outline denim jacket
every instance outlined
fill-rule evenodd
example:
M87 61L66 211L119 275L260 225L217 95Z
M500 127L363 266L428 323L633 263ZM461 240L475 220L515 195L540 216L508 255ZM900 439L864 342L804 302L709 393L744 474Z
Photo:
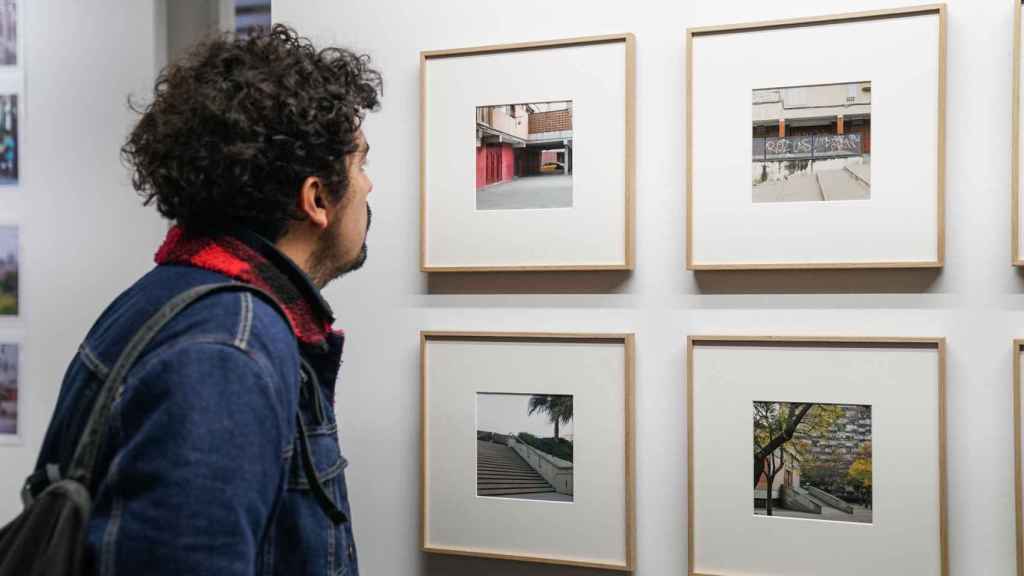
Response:
M337 423L332 404L344 338L331 332L319 347L297 341L292 325L271 306L249 293L222 293L200 300L163 328L129 373L122 396L116 401L94 475L92 515L88 524L87 571L98 576L273 575L358 576L358 567L350 520L335 525L319 506L301 465L296 438L296 413L299 409L308 433L315 465L326 491L351 519L344 471L347 464L339 448ZM194 286L228 281L228 275L186 265L160 265L117 298L94 325L68 368L37 465L37 477L52 462L65 473L94 397L125 344L149 316L176 295ZM300 383L310 378L317 394L302 394Z

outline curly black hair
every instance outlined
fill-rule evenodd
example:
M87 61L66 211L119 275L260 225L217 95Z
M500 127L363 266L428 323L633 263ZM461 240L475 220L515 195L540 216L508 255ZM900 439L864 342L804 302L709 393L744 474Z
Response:
M370 66L369 58L335 46L319 50L289 27L279 24L245 39L219 34L199 44L182 59L166 68L157 79L154 98L147 106L131 108L142 115L120 153L132 172L132 184L147 205L155 202L159 212L189 233L215 235L241 226L276 242L292 220L302 218L295 212L297 194L307 176L321 177L335 200L349 187L345 158L357 150L356 136L367 111L377 110L382 92L382 75Z

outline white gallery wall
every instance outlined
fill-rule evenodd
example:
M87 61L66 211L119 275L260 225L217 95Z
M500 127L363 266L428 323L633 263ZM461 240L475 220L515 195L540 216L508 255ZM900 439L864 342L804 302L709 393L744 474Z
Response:
M924 4L910 0L824 0L699 2L523 1L518 2L274 0L274 19L291 23L320 42L333 42L368 52L385 73L384 109L367 121L374 216L367 267L327 289L327 294L349 336L338 400L362 568L367 574L448 576L579 575L597 571L462 558L428 557L419 552L419 329L597 331L632 331L637 333L637 460L638 576L686 574L685 335L734 333L947 336L948 340L948 435L950 575L1010 576L1015 573L1012 483L1011 338L1024 335L1024 277L1009 266L1012 0L950 0L948 7L947 198L947 258L942 271L872 271L688 273L684 268L684 157L685 31L688 27ZM419 51L621 32L637 34L637 270L632 274L549 274L427 275L419 273ZM788 51L778 58L800 59Z
M19 491L25 477L32 471L48 420L52 414L63 373L92 322L114 296L151 265L152 256L164 228L152 209L143 209L119 160L119 149L135 117L125 105L129 94L144 96L151 90L156 63L155 14L153 1L93 0L18 0L18 33L24 35L23 68L25 72L24 105L20 122L20 187L0 189L0 217L21 225L21 320L0 322L0 329L24 330L24 363L21 368L22 410L18 417L23 430L21 445L0 445L0 521L5 523L21 510Z
M674 575L686 572L685 339L686 334L802 334L948 336L948 435L950 575L1010 576L1014 571L1011 393L1012 337L1024 337L1024 276L1009 267L1012 0L949 0L947 162L947 258L942 271L870 271L689 273L684 268L684 34L687 27L921 4L912 0L792 0L788 2L613 2L609 0L539 2L274 0L274 19L291 23L320 42L333 42L368 52L385 74L384 108L365 124L371 151L374 218L367 266L326 291L348 336L338 402L362 573L388 576L581 575L598 571L454 557L428 557L419 552L419 329L636 332L638 576ZM419 267L419 51L425 50L631 31L637 38L637 267L634 273L423 275ZM0 211L23 221L23 303L26 340L24 444L0 447L0 522L19 511L18 488L33 464L65 367L94 318L121 289L146 270L165 228L152 210L139 207L117 153L134 117L124 105L128 93L147 94L160 58L152 0L24 0L26 106L22 120L22 186L15 192L0 191Z

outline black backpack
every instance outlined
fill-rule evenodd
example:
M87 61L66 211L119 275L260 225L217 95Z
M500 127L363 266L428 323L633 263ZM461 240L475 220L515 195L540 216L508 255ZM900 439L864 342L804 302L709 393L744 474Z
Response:
M176 296L148 320L130 340L115 363L97 396L81 438L77 445L66 475L62 476L57 464L49 464L29 478L22 492L25 508L14 520L0 529L0 576L77 576L84 573L84 555L87 525L91 512L93 471L114 401L120 396L126 376L133 365L159 331L189 305L210 294L229 291L253 292L286 317L273 298L254 286L238 283L222 283L195 287ZM337 524L348 519L325 491L314 465L303 420L297 412L297 426L302 464L314 494L324 512Z

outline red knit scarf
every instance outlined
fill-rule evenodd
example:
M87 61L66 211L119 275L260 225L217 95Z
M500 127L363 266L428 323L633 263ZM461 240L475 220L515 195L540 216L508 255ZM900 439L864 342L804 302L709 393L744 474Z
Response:
M191 266L223 274L235 280L253 285L271 294L283 309L296 336L302 343L321 347L331 331L331 320L316 313L311 302L279 268L262 254L240 240L231 236L209 237L187 235L180 227L175 226L170 231L155 257L156 264L174 264Z

